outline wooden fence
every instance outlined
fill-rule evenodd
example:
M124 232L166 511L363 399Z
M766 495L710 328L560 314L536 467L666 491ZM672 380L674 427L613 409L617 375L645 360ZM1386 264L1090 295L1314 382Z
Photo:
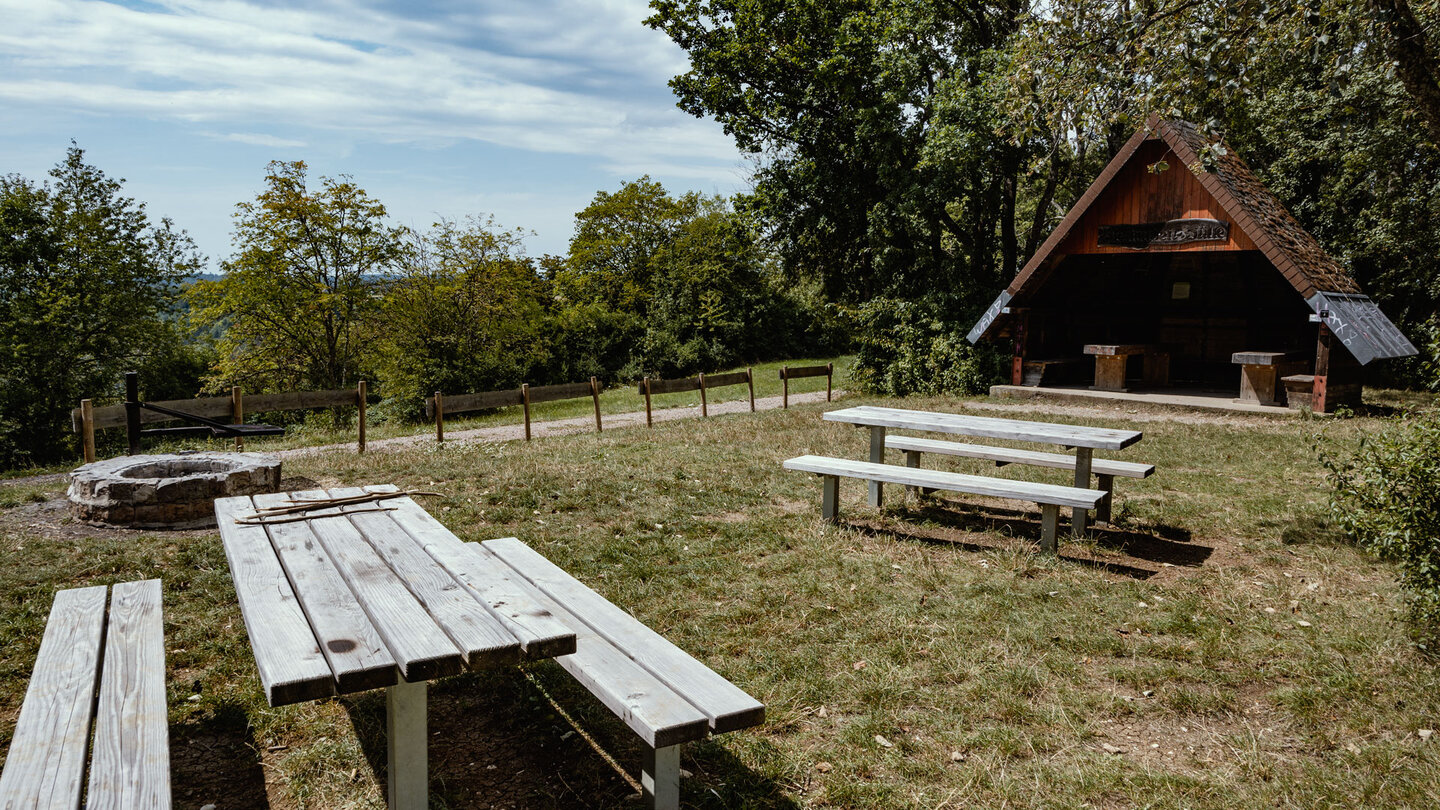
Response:
M243 424L246 411L253 413L315 409L335 407L358 407L357 451L364 453L366 440L366 413L367 383L361 380L354 389L271 393L245 396L239 386L232 387L230 395L189 399L156 401L149 403L168 409L209 419L229 419L234 424ZM130 427L126 403L94 407L90 399L84 399L71 413L73 430L81 434L86 463L95 461L94 431ZM136 425L179 420L175 417L139 408ZM242 438L236 437L236 448L242 449ZM131 437L133 447L137 437Z
M699 390L701 398L702 417L708 417L708 409L706 393L708 389L743 384L749 385L750 410L755 411L754 397L753 370L748 368L743 372L734 372L707 376L703 373L694 377L668 380L645 377L638 386L638 393L645 395L647 426L653 426L651 400L653 395Z
M833 362L822 366L794 367L782 366L778 373L783 384L782 397L782 406L788 410L788 394L789 380L802 378L823 376L827 377L827 402L831 401L833 384Z
M599 397L602 386L595 376L587 382L530 387L527 383L516 389L474 393L446 395L439 391L425 399L425 416L435 422L437 441L444 441L444 415L519 405L523 407L525 439L531 440L531 422L530 405L539 403L588 397L593 398L596 430L603 431Z

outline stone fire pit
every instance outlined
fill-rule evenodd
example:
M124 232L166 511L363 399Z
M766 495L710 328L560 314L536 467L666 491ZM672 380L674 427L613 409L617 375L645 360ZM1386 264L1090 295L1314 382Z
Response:
M76 517L88 523L143 528L191 529L214 526L213 501L220 497L278 492L281 476L281 462L277 457L256 453L199 452L201 453L127 456L85 464L72 472L67 496Z

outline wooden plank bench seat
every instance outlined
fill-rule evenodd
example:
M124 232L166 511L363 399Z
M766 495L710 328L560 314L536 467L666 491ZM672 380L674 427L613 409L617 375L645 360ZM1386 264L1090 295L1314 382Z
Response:
M115 584L107 604L106 586L61 590L55 597L0 781L0 808L81 808L113 810L168 810L171 804L164 654L160 580Z
M1056 552L1059 508L1065 506L1085 510L1095 508L1105 495L1102 491L1040 483L995 478L861 461L807 455L785 460L784 469L814 473L822 477L822 518L833 521L838 515L838 478L845 477L923 488L1035 502L1042 507L1042 550L1051 553Z
M908 468L919 468L921 455L926 452L994 461L997 466L1016 464L1071 470L1075 470L1076 458L1072 455L1042 452L995 446L969 444L905 436L886 436L885 448L904 451ZM1096 520L1110 522L1115 477L1146 478L1154 473L1155 465L1098 458L1092 458L1091 471L1097 478L1099 489L1106 495L1096 508Z
M759 724L764 720L764 705L515 538L504 538L466 545L478 555L508 565L531 590L535 600L576 633L576 652L553 659L632 729L646 744L641 783L651 807L668 810L679 807L679 748L682 743Z
M1083 368L1089 364L1089 358L1084 356L1042 359L1025 359L1021 361L1021 377L1018 384L1035 387L1045 384L1079 380L1083 374Z

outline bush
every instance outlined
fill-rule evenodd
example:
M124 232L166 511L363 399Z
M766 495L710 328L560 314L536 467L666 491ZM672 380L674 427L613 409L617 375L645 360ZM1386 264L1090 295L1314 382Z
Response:
M910 300L882 298L872 300L861 307L858 314L857 352L854 379L861 389L870 393L900 396L915 394L930 395L945 393L968 395L985 393L990 385L1002 382L1005 358L989 344L971 345L965 337L973 319L963 317L964 310L943 299Z
M1407 419L1398 419L1377 433L1362 438L1356 451L1346 459L1322 454L1322 463L1328 468L1333 489L1330 506L1336 523L1350 536L1375 555L1399 562L1401 583L1411 594L1412 619L1423 646L1433 649L1440 636L1440 413L1430 412Z

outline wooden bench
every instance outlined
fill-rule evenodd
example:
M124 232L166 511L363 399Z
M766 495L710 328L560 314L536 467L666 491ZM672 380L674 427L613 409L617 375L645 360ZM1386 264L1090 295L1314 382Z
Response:
M1121 392L1127 391L1126 384L1128 357L1135 355L1144 355L1143 380L1147 386L1164 386L1169 384L1169 353L1161 346L1146 344L1089 344L1084 346L1084 353L1095 357L1095 373L1094 390Z
M1232 364L1241 365L1240 393L1236 402L1278 406L1282 404L1277 394L1285 388L1277 387L1277 379L1300 370L1303 366L1298 355L1283 352L1245 351L1232 353Z
M553 659L629 726L646 744L641 781L649 806L663 810L679 808L680 744L762 723L765 706L515 538L505 538L467 545L478 554L508 565L533 592L533 598L576 633L576 652Z
M1054 554L1057 549L1057 532L1060 506L1066 506L1084 510L1094 509L1106 494L1100 491L1048 484L1002 479L844 459L808 455L785 460L784 469L814 473L822 477L822 519L833 521L838 517L838 481L841 476L934 490L942 490L1034 502L1042 507L1042 550Z
M1047 382L1054 383L1070 380L1070 376L1078 379L1082 376L1081 367L1087 363L1088 358L1082 356L1046 359L1025 359L1021 361L1021 377L1019 384L1026 386L1039 387Z
M886 436L885 448L904 451L908 468L919 468L922 453L927 452L994 461L998 468L1012 463L1074 471L1076 464L1075 456L1002 447L968 444L904 436ZM1092 458L1091 471L1097 478L1099 490L1106 494L1096 509L1095 517L1097 521L1110 522L1115 477L1146 478L1154 473L1155 465L1096 458Z
M160 580L115 584L107 609L106 586L61 590L55 597L0 781L0 808L78 808L83 807L111 810L167 810L171 805L164 654Z
M1282 378L1285 394L1285 403L1288 408L1295 409L1307 409L1313 407L1315 375L1305 374L1286 375Z

